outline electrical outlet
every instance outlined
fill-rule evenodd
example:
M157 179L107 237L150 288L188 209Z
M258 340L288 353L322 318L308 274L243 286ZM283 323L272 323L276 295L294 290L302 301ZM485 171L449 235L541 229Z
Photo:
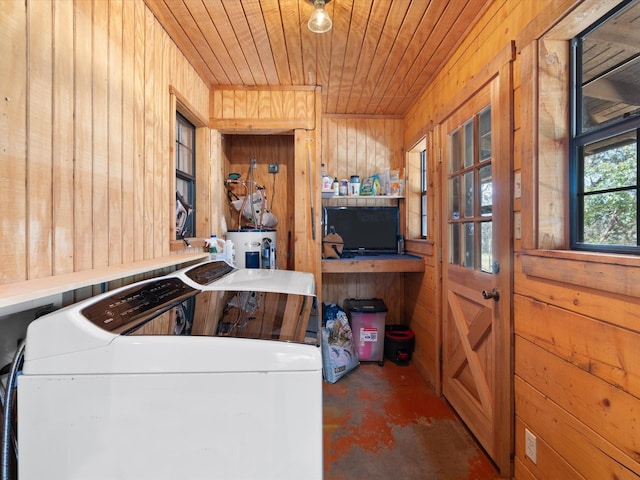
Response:
M277 164L269 164L268 168L268 172L273 174L278 173L279 169L279 165Z
M535 465L537 462L537 441L536 436L532 434L529 430L525 428L525 454Z
M514 175L514 198L521 198L521 191L522 187L521 182L521 172L516 172Z

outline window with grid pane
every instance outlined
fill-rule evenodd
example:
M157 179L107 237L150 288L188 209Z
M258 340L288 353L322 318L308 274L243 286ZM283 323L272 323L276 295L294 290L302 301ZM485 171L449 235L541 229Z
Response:
M421 238L426 239L428 235L428 213L427 206L428 208L427 191L427 161L426 150L422 150L420 153L420 183L421 201L420 205L421 227Z
M638 155L640 120L640 27L640 1L635 0L624 3L572 40L572 130L570 150L570 182L571 245L573 249L640 254L640 241L638 215Z
M176 239L180 239L191 236L195 236L195 143L195 136L196 130L194 125L177 112L176 117L176 146L175 150L176 172Z

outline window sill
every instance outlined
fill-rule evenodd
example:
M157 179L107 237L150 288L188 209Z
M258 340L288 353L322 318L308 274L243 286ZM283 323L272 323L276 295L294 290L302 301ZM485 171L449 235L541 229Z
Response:
M640 257L629 255L617 255L586 252L555 250L523 250L519 252L522 262L522 270L525 275L598 290L609 293L619 294L634 297L640 297Z
M433 256L434 252L434 241L427 239L405 239L405 246L407 253L429 256Z

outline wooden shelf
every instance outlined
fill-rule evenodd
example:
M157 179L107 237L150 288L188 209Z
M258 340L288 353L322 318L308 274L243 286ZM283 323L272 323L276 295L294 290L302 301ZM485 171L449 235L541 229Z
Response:
M335 196L337 195L325 196L323 194L322 200L366 200L370 199L385 200L397 200L404 199L404 196L379 195L373 196L366 195L352 196Z
M0 285L0 309L14 306L22 303L29 302L85 287L99 284L155 270L205 259L209 257L209 253L203 252L174 255L154 259L78 272Z
M407 254L403 255L356 256L352 258L332 259L322 259L322 273L381 273L424 272L424 261L421 257Z

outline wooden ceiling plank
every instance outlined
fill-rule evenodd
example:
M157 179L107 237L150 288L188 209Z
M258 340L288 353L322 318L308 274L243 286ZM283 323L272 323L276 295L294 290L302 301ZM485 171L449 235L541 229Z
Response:
M388 2L379 0L374 0L369 16L366 29L363 34L364 38L360 55L357 64L354 76L352 80L352 87L347 104L346 109L346 113L362 113L365 111L359 108L359 104L361 93L361 87L365 82L371 67L382 31L385 24L389 8Z
M175 16L179 12L180 8L172 2L169 6L164 0L145 0L145 3L165 30L202 78L205 83L210 87L213 85L228 83L228 78L221 68L217 68L219 64L215 58L205 57L203 54L203 45L196 42L196 38L191 35L192 31L186 31Z
M305 76L303 66L301 31L303 27L300 21L301 18L298 0L280 0L280 10L282 13L282 23L287 49L289 68L291 79L293 85L305 85Z
M334 5L333 16L331 17L333 21L332 36L332 44L329 70L330 74L328 79L327 92L326 111L336 111L337 102L340 91L342 87L342 73L345 62L347 62L345 45L347 44L353 8L353 0L333 0Z
M414 43L420 42L421 36L425 34L417 29L419 26L430 1L428 2L411 2L402 24L394 42L378 81L372 99L369 103L367 110L377 112L379 103L387 96L393 76L401 67L401 65L406 63L411 64L415 59L415 55L412 56L413 52L409 47Z
M316 48L316 84L321 86L321 112L327 112L327 95L329 83L332 51L334 44L333 36L334 36L333 28L331 31L321 34L312 33L315 38ZM335 17L334 10L335 2L331 2L324 7L333 20ZM304 2L309 0L300 0Z
M389 110L396 113L408 108L411 103L406 101L410 95L420 95L429 82L450 58L450 52L455 50L459 46L470 27L475 24L478 8L466 8L470 3L479 4L484 3L483 0L469 0L461 10L459 1L451 1L433 29L433 39L429 43L429 51L420 56L407 73L407 81L401 85L395 95L398 101L395 107L388 105ZM428 55L428 60L422 57Z
M272 54L278 75L279 85L286 86L292 85L291 74L289 65L286 41L285 41L280 8L278 2L274 1L260 3L268 37L268 43L270 44Z
M430 0L422 11L411 9L408 15L409 21L403 24L403 31L399 34L400 39L406 38L405 35L413 35L408 42L401 41L394 44L394 49L405 43L404 52L396 51L391 54L401 60L396 63L396 68L394 72L387 71L383 74L383 78L387 83L382 85L377 96L379 100L377 103L370 103L369 111L385 111L389 104L396 102L396 92L407 80L407 75L412 66L420 61L420 55L426 53L430 56L433 52L425 48L433 37L433 29L446 6L445 2Z
M266 81L263 70L259 64L250 64L252 58L257 56L254 43L243 11L239 2L224 2L220 0L206 0L205 6L213 23L233 62L244 84L248 86L265 85Z
M225 22L226 18L216 18L214 23L202 0L183 0L185 9L189 14L189 18L184 21L189 22L190 28L204 39L213 55L214 55L231 83L239 85L242 84L242 78L233 60L231 51L229 52L217 29L216 25L221 25ZM177 17L179 21L181 17Z
M323 36L312 32L307 28L307 24L309 17L313 11L313 6L306 0L302 0L299 12L300 17L299 19L301 42L302 60L304 79L304 84L309 85L318 85L318 74L317 70L318 56L317 47L318 49L318 37Z
M357 67L363 47L366 30L373 2L373 0L354 0L347 42L345 50L345 60L343 66L341 78L341 87L338 94L337 103L335 111L338 113L348 113L347 106L350 95L354 87L354 79Z
M312 34L305 26L313 8L309 0L143 0L147 6L208 86L224 85L271 86L312 85L321 86L321 111L331 114L403 115L418 95L422 94L434 72L445 67L452 55L474 62L470 52L491 34L482 32L471 42L464 41L480 14L495 9L485 0L422 0L418 1L360 0L331 0L326 8L334 22L334 29L324 34ZM446 14L434 25L438 5L446 5ZM508 0L495 0L501 5Z
M279 78L274 56L269 41L269 37L260 5L259 0L242 0L241 3L243 12L249 28L257 54L257 58L251 58L250 64L260 63L261 67L264 72L266 79L266 84L272 86L279 85ZM238 2L230 2L234 4Z
M390 53L398 32L399 31L410 4L407 2L392 2L389 6L389 11L378 43L373 58L369 71L361 86L360 96L357 105L361 112L367 112L366 107L374 93L386 60Z

